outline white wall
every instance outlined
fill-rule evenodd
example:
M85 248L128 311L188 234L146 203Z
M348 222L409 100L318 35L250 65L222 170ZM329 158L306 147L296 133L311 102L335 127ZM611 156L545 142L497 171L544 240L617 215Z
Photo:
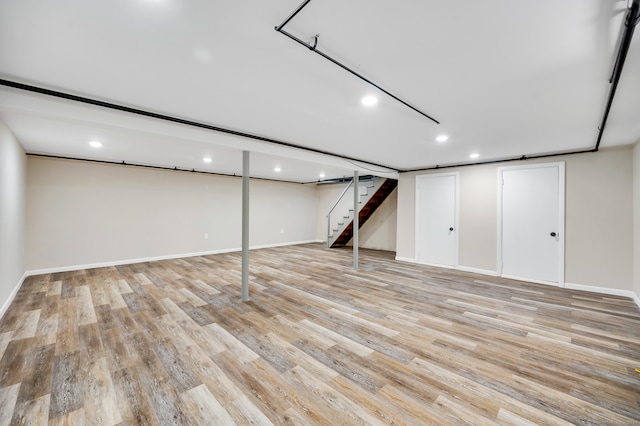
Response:
M4 123L0 121L0 318L1 318L18 288L24 273L25 219L26 156L23 149L14 136Z
M567 159L566 224L566 282L571 283L632 291L633 257L632 151L628 148L576 156L576 159Z
M24 151L8 129L0 122L0 307L9 299L25 271L69 267L175 255L238 249L240 245L241 180L237 178L119 166L25 156ZM566 162L566 283L640 292L640 148L640 147L601 151L597 153L557 157L550 160ZM251 180L251 246L258 246L324 239L326 205L334 202L345 185L305 185ZM490 271L496 271L497 199L497 167L524 163L518 162L456 168L460 175L459 266ZM420 173L401 173L399 186L361 230L360 236L363 247L397 251L398 258L414 259L415 176ZM27 255L24 264L22 252L25 246Z
M241 248L241 178L229 177L37 157L29 157L27 181L27 248L26 269L32 271L178 255L237 249ZM315 186L258 180L250 180L250 246L282 244L315 240L317 203Z
M621 149L527 161L533 163L566 161L566 200L565 283L628 291L632 291L633 251L632 158L631 147ZM502 166L523 165L524 161L463 167L445 170L460 172L459 266L493 272L497 271L497 169ZM398 209L397 257L403 259L415 259L415 175L442 172L441 170L401 174L399 182Z
M396 247L397 217L397 188L393 191L362 226L359 231L359 247L387 251L395 251ZM352 240L347 244L352 245Z

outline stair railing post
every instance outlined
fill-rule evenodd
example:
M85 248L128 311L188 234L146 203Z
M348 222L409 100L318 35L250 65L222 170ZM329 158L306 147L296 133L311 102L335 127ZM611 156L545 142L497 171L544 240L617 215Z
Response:
M358 192L359 186L359 180L358 171L354 171L354 178L353 182L355 182L354 187L354 207L353 230L353 264L354 270L358 271L358 256L359 234L359 210L358 212L359 196Z

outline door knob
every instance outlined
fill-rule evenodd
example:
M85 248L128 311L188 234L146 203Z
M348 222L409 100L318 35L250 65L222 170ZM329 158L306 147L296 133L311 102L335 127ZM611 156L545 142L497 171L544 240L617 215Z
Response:
M453 231L454 229L455 228L451 227L450 226L449 231Z
M557 236L556 232L552 232L551 231L550 236L555 237Z

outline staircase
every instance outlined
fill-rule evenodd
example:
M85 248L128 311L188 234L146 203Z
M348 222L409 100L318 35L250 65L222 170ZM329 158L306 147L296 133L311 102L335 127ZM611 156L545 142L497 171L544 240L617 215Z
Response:
M360 200L358 204L359 214L359 226L361 227L397 186L397 180L380 178L376 178L364 185L365 191L359 194ZM331 248L344 246L350 241L353 236L353 224L354 212L353 207L342 218L338 220L334 227L329 227L329 234L327 240L327 247Z

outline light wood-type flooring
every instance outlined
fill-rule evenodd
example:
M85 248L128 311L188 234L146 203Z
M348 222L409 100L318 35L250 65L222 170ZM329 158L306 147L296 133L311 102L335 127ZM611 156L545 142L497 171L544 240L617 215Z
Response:
M532 424L631 425L640 423L640 333L640 312L632 300L398 262L389 253L361 250L361 270L353 272L350 250L326 250L319 245L303 245L251 251L251 302L240 301L240 252L28 277L0 324L0 424L100 425L125 424L163 425L290 424L346 425L353 424L528 425Z

